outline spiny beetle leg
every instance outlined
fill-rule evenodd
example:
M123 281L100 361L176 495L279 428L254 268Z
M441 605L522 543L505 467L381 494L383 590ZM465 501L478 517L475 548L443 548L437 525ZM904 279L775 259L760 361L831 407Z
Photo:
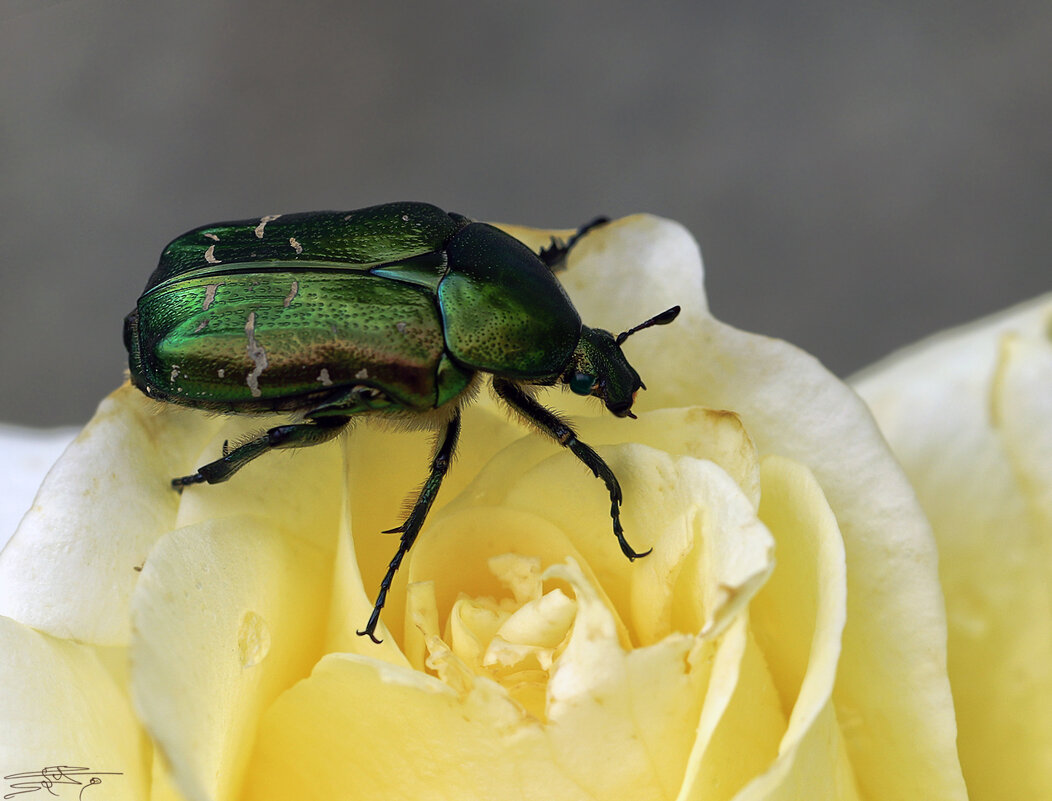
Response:
M538 254L539 258L554 272L564 268L567 255L570 251L582 237L593 229L609 222L609 218L600 216L578 229L575 233L565 244L553 237L549 246L542 248Z
M389 565L381 584L372 612L365 628L356 632L360 636L368 636L375 643L383 642L374 635L393 579L405 556L414 544L441 485L454 455L461 427L461 417L459 409L444 427L431 467L431 471L406 521L401 526L383 533L402 533L399 548Z
M493 386L498 396L569 450L599 478L604 482L610 494L613 531L623 553L630 561L648 554L652 551L636 552L626 541L620 520L619 509L622 499L622 491L614 473L600 456L588 445L580 441L571 427L557 415L546 408L512 381L494 376Z
M336 437L349 422L346 417L327 417L304 423L284 425L269 429L261 435L231 450L224 445L224 454L221 458L203 466L194 474L173 479L172 486L180 492L187 485L206 482L212 484L224 482L248 463L269 450L304 447L323 443Z

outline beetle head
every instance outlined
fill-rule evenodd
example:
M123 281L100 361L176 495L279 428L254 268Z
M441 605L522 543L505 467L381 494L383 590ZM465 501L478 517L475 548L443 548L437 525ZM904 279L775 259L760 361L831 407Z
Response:
M646 387L623 353L621 345L631 334L654 325L664 325L672 322L680 312L680 306L675 306L620 334L615 338L609 331L583 326L580 340L562 379L575 394L593 396L602 400L610 412L619 417L634 417L631 410L637 390Z

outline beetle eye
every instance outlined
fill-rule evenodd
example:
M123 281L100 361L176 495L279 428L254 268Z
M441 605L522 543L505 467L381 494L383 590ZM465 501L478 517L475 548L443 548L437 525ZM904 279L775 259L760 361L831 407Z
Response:
M595 383L595 377L581 372L576 372L573 377L569 380L569 386L572 392L576 394L585 396L590 395Z

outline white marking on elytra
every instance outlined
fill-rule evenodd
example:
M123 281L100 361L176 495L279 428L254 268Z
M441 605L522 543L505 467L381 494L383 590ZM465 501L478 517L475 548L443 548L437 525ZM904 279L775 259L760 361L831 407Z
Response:
M296 296L298 292L298 280L293 280L288 294L283 301L283 307L288 308L292 301Z
M210 319L206 317L196 326L193 332L195 334L199 333L205 329Z
M315 379L324 386L331 386L333 383L331 379L327 368L322 368L317 379Z
M223 368L219 368L217 372L218 377L221 378L225 378L225 369Z
M407 327L407 322L401 321L396 323L396 328L399 333L404 333Z
M302 254L303 248L301 244L297 241L295 237L290 237L289 242L295 251L297 255Z
M212 240L212 241L217 242L219 241L219 237L216 234L212 233L204 233L205 237Z
M170 382L174 383L174 382L179 375L180 374L180 370L178 365L173 365L171 370L170 377Z
M220 263L220 260L214 256L215 244L209 246L205 252L204 257L207 263L212 264L216 264Z
M254 364L254 368L246 375L246 382L253 397L260 397L261 393L258 383L258 378L267 367L268 363L265 349L255 340L255 311L249 313L245 328L247 343L246 352L249 358Z
M368 379L368 375L367 368L363 368L355 374L355 378L360 379Z
M406 213L402 215L402 219L404 222L408 222L410 218L409 217Z
M220 284L210 284L206 286L206 292L202 307L202 311L207 311L215 299L216 292Z
M266 215L261 218L259 223L254 230L255 236L260 239L263 239L265 226L270 222L276 220L282 216L280 213L276 215Z

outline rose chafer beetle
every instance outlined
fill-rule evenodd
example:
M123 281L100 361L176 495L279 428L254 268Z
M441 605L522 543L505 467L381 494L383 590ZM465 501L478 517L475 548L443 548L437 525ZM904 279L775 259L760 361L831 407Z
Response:
M586 326L553 273L582 235L605 220L599 219L579 230L567 243L554 241L538 253L499 229L423 203L397 202L352 211L291 214L204 226L183 234L167 245L134 310L125 318L124 333L132 383L151 398L215 412L244 414L288 412L296 418L231 449L190 476L172 479L173 487L225 481L244 465L270 449L305 447L331 440L357 415L408 417L439 430L429 476L404 523L386 533L401 533L401 541L383 579L368 623L358 634L373 638L393 577L419 533L453 457L461 425L461 408L488 374L495 396L575 455L607 486L614 534L629 560L642 556L627 543L620 521L621 488L611 469L593 449L579 440L570 424L533 398L532 387L565 384L576 394L599 398L614 415L631 417L635 393L645 386L620 349L627 337L643 328L671 323L680 311L677 305L618 335Z

